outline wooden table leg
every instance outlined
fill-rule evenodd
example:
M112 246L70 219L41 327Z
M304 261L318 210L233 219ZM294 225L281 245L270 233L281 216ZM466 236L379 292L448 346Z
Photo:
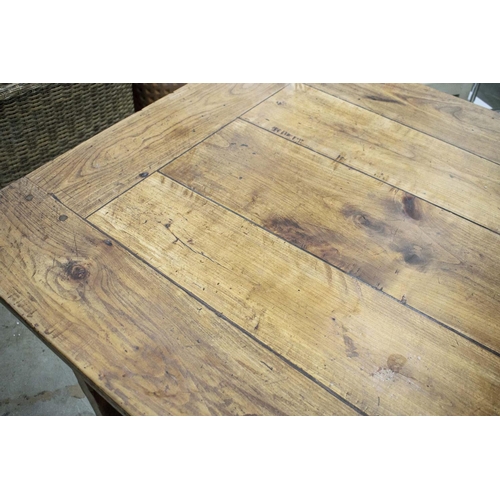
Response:
M122 414L103 398L100 394L91 387L80 374L74 371L75 375L80 386L95 412L97 416L122 416Z

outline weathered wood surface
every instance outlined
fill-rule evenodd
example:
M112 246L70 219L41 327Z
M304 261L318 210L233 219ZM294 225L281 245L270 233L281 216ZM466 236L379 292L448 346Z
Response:
M265 85L190 85L102 133L0 192L0 297L62 358L108 401L127 414L266 414L475 415L500 413L499 301L500 175L497 154L498 122L467 105L415 86L325 86Z
M165 174L350 274L433 317L500 353L500 236L475 224L361 173L242 121L237 120L161 170Z
M51 346L120 407L130 414L213 414L352 414L356 412L247 335L166 279L38 188L27 179L22 179L0 191L0 296Z
M91 222L126 245L148 262L231 320L368 414L437 414L498 414L500 410L500 358L354 278L338 270L162 175L156 173L91 216ZM280 179L270 172L271 185L279 185ZM226 147L247 148L252 155L251 147L240 144ZM264 149L263 154L273 154L276 149ZM273 205L280 206L278 196ZM248 167L248 176L255 173Z
M377 178L387 183L500 233L500 170L498 165L430 136L308 86L288 86L255 108L243 115L244 119L277 134Z
M279 84L193 84L185 87L120 122L33 172L28 177L48 193L53 193L68 207L85 217L141 180L143 176L156 170L283 87Z
M310 84L314 87L323 91L403 124L500 164L500 149L498 144L500 133L500 117L498 113L481 107L420 84Z

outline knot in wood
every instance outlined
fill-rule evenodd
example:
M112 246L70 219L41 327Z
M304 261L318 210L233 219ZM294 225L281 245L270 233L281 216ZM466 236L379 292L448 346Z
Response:
M85 279L88 275L88 272L86 268L80 264L75 263L71 261L66 265L65 271L69 278L73 280L78 281Z

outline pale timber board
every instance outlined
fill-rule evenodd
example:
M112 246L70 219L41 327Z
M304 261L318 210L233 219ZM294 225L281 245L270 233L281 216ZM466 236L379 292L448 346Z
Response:
M500 358L367 285L162 175L156 173L91 216L90 220L105 232L120 240L145 260L284 357L366 413L374 414L497 414L500 409Z
M159 168L283 87L283 84L189 84L109 128L29 174L29 178L46 192L55 194L66 206L85 217L141 180L145 176Z
M210 415L276 414L351 415L357 413L327 391L152 269L136 257L24 178L0 191L0 297L59 354L87 378L101 392L126 412L132 414Z
M370 175L497 232L500 232L500 170L499 165L367 110L310 87L297 85L287 87L241 117L246 120L297 143Z
M237 120L161 170L165 174L335 266L500 353L500 236L486 229L409 194L243 121Z
M496 112L447 94L422 84L330 84L310 84L315 88L374 112L494 162L500 163L500 115Z

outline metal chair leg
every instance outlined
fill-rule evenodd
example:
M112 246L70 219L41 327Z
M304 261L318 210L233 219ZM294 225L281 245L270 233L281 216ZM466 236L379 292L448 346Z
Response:
M474 83L472 87L472 89L469 95L469 99L468 97L469 102L474 102L476 98L479 88L480 84L478 83Z

